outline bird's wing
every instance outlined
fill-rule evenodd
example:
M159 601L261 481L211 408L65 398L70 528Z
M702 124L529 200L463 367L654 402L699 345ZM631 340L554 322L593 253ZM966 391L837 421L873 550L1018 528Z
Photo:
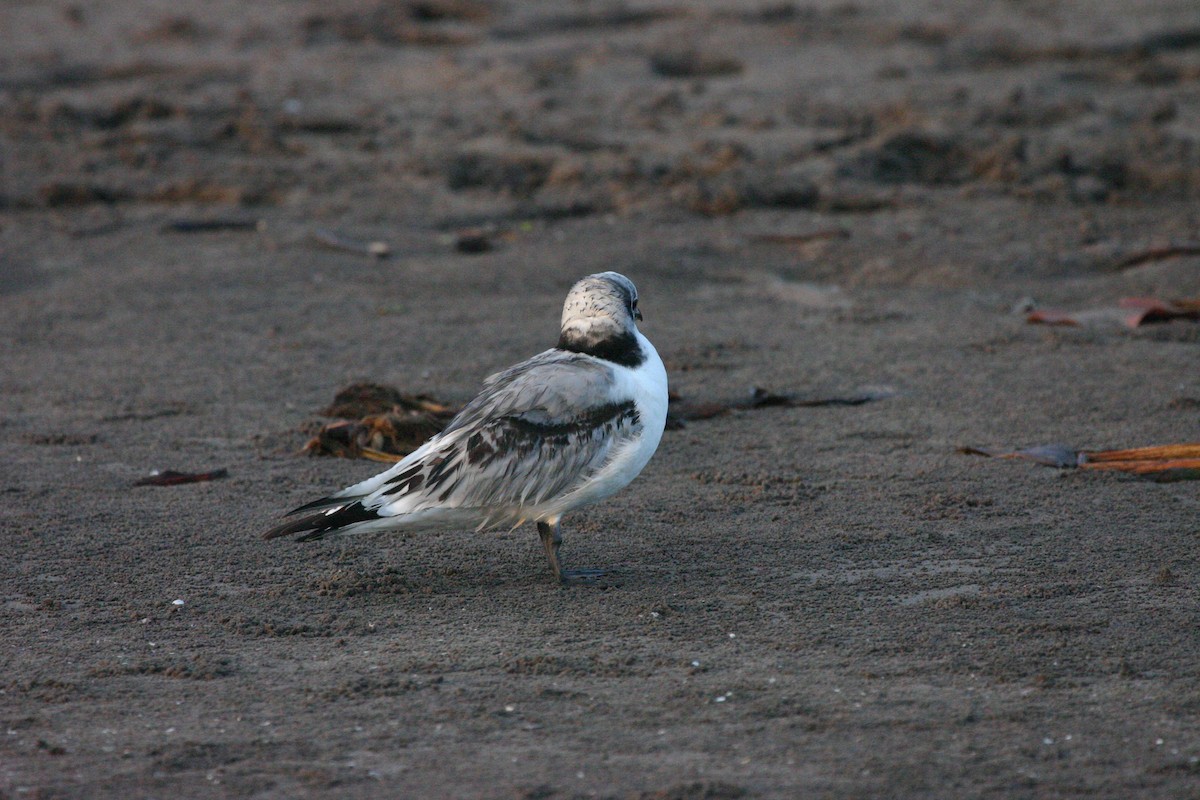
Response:
M563 495L599 470L617 447L640 434L642 425L634 399L617 396L612 368L589 356L552 349L487 379L484 390L461 411L442 432L386 472L299 510L328 509L272 530L269 535L308 532L304 538L316 538L346 526L435 509L477 509L484 524L518 523L521 507L535 506Z
M380 514L405 514L433 507L495 509L496 522L506 521L506 510L538 505L562 495L600 469L617 446L640 432L641 422L633 399L614 396L613 370L590 357L550 350L489 379L483 392L463 409L418 461L386 482L367 500L378 500Z

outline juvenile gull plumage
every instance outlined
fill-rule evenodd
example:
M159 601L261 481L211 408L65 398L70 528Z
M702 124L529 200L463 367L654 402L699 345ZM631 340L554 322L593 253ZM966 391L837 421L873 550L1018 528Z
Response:
M288 513L309 513L266 532L267 539L299 533L298 541L318 540L330 535L385 530L510 526L535 521L554 575L563 583L599 578L601 570L563 570L559 559L560 521L570 511L611 496L636 478L655 451L664 429L668 400L666 371L654 347L636 328L641 319L636 288L628 278L613 271L587 276L575 284L565 300L558 345L485 380L482 392L462 409L447 428L385 472Z

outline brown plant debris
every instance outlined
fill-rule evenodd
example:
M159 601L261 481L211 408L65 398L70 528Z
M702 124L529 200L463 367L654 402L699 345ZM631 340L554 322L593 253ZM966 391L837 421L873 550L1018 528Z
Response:
M856 406L890 397L895 393L889 390L865 390L845 395L813 396L775 393L762 387L754 386L751 391L749 399L743 407L752 408L773 407L777 406L794 407Z
M407 415L389 413L369 416L357 421L343 420L327 424L306 444L304 450L310 455L329 455L345 458L365 458L378 461L397 461L418 448L426 441L445 427L432 418L418 414Z
M161 227L162 232L185 233L199 233L229 231L260 231L265 229L265 223L262 219L248 218L213 218L209 219L180 219L169 221Z
M1182 299L1168 301L1150 297L1127 297L1119 299L1118 306L1070 311L1051 309L1041 309L1030 312L1026 318L1027 323L1063 326L1097 326L1109 324L1119 324L1129 328L1137 328L1145 324L1180 319L1200 320L1200 298Z
M752 237L755 241L792 247L805 245L815 241L842 239L850 239L850 233L844 228L839 227L835 228L824 228L805 233L785 234L760 234Z
M426 395L406 395L393 387L364 382L350 385L339 391L331 404L321 411L322 415L339 419L323 426L303 449L310 455L329 455L346 458L366 458L379 461L398 461L445 428L458 410Z
M1119 269L1132 268L1163 260L1187 256L1200 255L1200 241L1152 246L1130 254L1119 260L1115 266Z
M427 0L423 2L395 2L384 0L364 8L344 13L314 13L301 20L301 29L305 44L309 46L341 42L358 43L367 42L390 46L457 46L475 41L479 36L468 24L486 21L492 13L487 4L465 0Z
M458 232L455 239L454 246L456 251L466 254L478 254L488 252L494 248L491 236L487 231L476 229L469 229Z
M669 397L670 405L667 421L667 430L682 429L688 421L711 419L734 410L750 410L771 407L807 407L856 406L893 396L894 392L887 390L865 390L843 395L802 395L778 393L755 385L746 398L730 401L686 401L679 395L672 392Z
M366 382L350 384L338 391L332 403L320 412L327 417L355 418L384 413L420 412L444 418L448 421L458 410L425 394L405 395L394 387Z
M229 472L225 469L219 469L211 471L195 473L170 470L160 471L134 482L133 486L172 486L200 482L205 482L227 477Z
M379 258L385 258L391 254L391 246L385 241L361 241L349 238L332 231L324 229L315 229L311 235L312 240L319 245L328 249L347 252Z
M659 76L671 78L704 78L733 76L741 73L744 68L742 61L729 55L709 53L694 49L676 51L664 51L655 53L650 56L650 66L653 72Z
M1006 459L1024 460L1055 468L1113 471L1121 471L1162 482L1200 479L1200 442L1117 450L1089 451L1078 450L1062 444L1040 446L1016 451L968 446L959 447L960 453Z

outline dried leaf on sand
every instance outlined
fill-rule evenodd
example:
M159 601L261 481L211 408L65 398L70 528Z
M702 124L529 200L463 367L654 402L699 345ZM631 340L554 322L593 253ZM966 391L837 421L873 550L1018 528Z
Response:
M332 403L320 412L324 416L350 419L385 413L418 412L449 419L456 413L456 409L425 394L405 395L394 387L366 382L349 385L338 391Z
M134 482L133 486L172 486L198 482L204 482L227 477L229 472L225 469L219 469L211 471L196 473L167 470L158 472Z
M340 390L332 403L320 412L325 416L339 418L334 422L324 425L303 449L311 455L329 455L346 458L366 458L379 461L398 461L445 428L457 409L423 394L406 395L393 387L370 383L355 383Z
M1168 301L1150 297L1126 297L1119 300L1118 306L1069 311L1050 309L1041 309L1030 312L1026 318L1027 322L1037 324L1076 326L1098 326L1119 324L1133 329L1149 323L1167 321L1175 319L1200 319L1200 298L1184 299Z
M961 447L958 452L996 458L1025 460L1048 466L1067 469L1074 468L1089 470L1121 471L1163 482L1200 479L1200 442L1117 450L1089 451L1077 450L1065 445L1048 445L1013 451L993 448Z
M856 406L893 396L895 392L885 389L862 390L842 395L801 395L774 392L759 386L753 386L745 399L728 401L686 401L680 396L672 392L670 398L671 406L668 415L667 426L668 430L684 428L687 421L702 420L720 416L734 410L749 410L773 407L801 407Z

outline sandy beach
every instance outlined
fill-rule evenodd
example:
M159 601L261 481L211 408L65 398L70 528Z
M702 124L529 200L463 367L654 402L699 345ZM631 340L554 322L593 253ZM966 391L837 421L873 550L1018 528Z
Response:
M512 2L453 0L78 3L49 0L0 6L0 790L0 798L613 798L647 800L828 797L1161 798L1195 796L1200 779L1200 484L972 456L960 447L1109 449L1200 441L1200 322L1182 317L1131 327L1109 312L1124 298L1200 299L1200 22L1194 2ZM580 276L611 269L630 276L680 409L708 408L668 432L644 473L620 495L565 519L564 555L573 565L611 568L604 586L561 588L552 580L535 530L373 535L307 544L260 539L284 511L380 471L381 464L303 453L338 389L365 380L461 405L489 374L554 345L564 294ZM169 486L133 485L158 470L228 473L216 480ZM802 401L860 398L861 404L751 404L755 386ZM1079 325L1029 324L1037 308L1084 313Z

